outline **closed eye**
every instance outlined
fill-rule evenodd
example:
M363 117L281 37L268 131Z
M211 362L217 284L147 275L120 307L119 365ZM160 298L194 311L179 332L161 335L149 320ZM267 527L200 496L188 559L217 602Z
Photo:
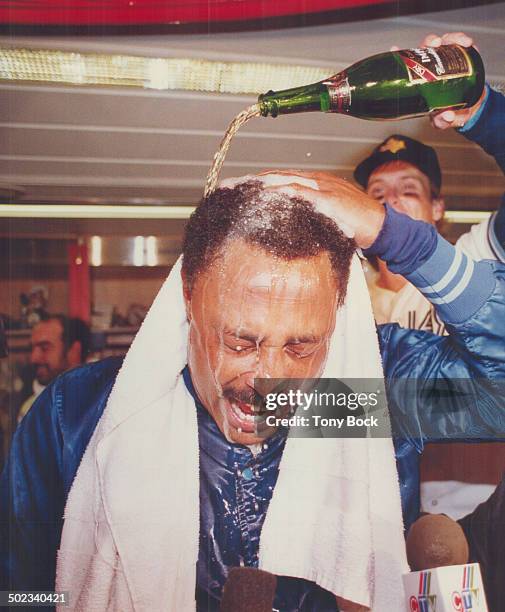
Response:
M302 342L300 343L293 343L286 345L286 351L291 354L299 358L307 357L311 355L316 351L319 346L319 343L313 342L308 343Z
M369 195L373 198L380 201L384 199L385 197L385 195L383 191L377 191L371 191Z
M227 349L231 352L237 354L245 354L249 353L254 350L256 350L256 344L251 342L238 339L227 339L224 344Z

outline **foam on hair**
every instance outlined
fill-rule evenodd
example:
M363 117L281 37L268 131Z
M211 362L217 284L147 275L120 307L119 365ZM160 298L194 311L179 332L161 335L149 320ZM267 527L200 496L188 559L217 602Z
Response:
M191 288L199 274L205 271L219 256L229 240L241 239L252 245L260 247L273 256L286 260L314 257L323 252L328 253L339 289L339 304L343 303L348 279L351 258L355 248L354 240L346 237L331 219L315 211L310 203L299 197L291 197L286 194L267 190L260 180L249 180L237 184L231 188L219 188L202 200L187 224L183 244L183 272L187 285Z

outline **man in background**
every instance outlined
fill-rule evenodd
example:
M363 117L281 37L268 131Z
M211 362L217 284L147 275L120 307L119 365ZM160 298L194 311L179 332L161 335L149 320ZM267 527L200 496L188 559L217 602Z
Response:
M371 154L358 165L355 171L355 178L375 200L390 204L397 211L408 215L412 218L436 225L443 219L445 206L441 191L442 177L437 155L433 148L407 136L395 134L385 140L373 150ZM390 271L385 262L377 260L378 273L369 284L375 315L378 323L396 322L405 327L427 330L442 335L444 328L426 298L403 277ZM490 259L505 261L505 248L502 243L505 237L505 203L488 219L459 238L457 245L475 260ZM502 94L489 90L492 101L505 108L505 99ZM480 119L485 122L492 105L487 99Z
M18 423L22 420L42 390L60 374L85 362L90 347L90 330L88 325L79 318L69 318L61 314L49 315L32 328L30 361L35 370L35 378L33 384L33 393L22 405L18 413Z

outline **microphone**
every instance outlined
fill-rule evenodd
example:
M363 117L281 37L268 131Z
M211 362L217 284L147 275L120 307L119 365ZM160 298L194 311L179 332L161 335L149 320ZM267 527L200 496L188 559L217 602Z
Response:
M418 519L409 530L406 542L408 562L413 571L422 570L445 566L462 565L467 563L469 555L468 543L462 528L457 522L444 515L427 514Z
M413 572L403 575L403 580L406 599L406 609L412 612L427 612L435 609L439 612L488 612L480 568L478 563L468 563L469 549L465 535L460 525L445 515L431 515L427 514L416 521L410 529L406 540L407 558Z
M239 567L230 569L228 577L224 586L220 608L220 612L272 612L273 604L276 592L277 578L275 575L255 568L245 567Z

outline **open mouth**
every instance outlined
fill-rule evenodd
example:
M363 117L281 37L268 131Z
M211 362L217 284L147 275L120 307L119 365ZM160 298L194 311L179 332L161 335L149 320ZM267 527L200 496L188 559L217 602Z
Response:
M266 411L255 405L235 399L229 399L227 402L229 421L233 427L245 433L256 433L259 425L263 423Z

